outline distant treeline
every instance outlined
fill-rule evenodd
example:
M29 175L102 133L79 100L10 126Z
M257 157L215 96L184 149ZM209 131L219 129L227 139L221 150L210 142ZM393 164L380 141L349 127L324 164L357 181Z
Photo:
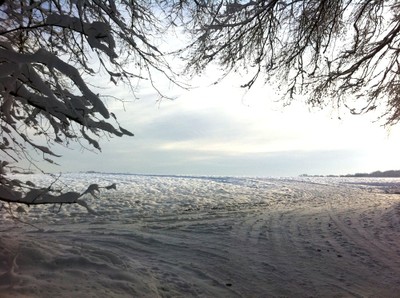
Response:
M344 177L400 177L400 170L390 170L388 171L377 171L370 173L358 173L351 175L347 175Z
M400 170L390 170L386 171L375 171L371 173L361 173L342 175L329 175L325 176L321 175L313 175L303 174L299 176L306 177L392 177L390 178L396 177L400 177Z

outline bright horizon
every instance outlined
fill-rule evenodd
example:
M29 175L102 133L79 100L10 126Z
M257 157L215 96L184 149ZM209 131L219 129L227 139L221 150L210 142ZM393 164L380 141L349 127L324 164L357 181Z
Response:
M117 115L120 125L134 133L134 137L112 138L99 140L103 152L95 154L82 149L77 145L72 146L73 150L54 145L53 151L63 157L54 160L62 166L43 165L44 170L52 172L71 172L90 171L141 174L241 176L297 176L303 174L339 175L382 170L400 169L400 161L397 157L400 147L399 128L395 126L388 129L381 126L383 122L373 122L379 114L352 116L343 108L339 110L328 106L323 109L312 109L303 102L297 101L285 107L274 90L266 85L260 84L246 93L240 87L240 78L226 79L217 85L204 84L204 79L199 80L202 87L188 91L172 89L166 85L164 93L173 95L177 99L157 101L157 95L150 88L142 87L137 94L140 99L134 99L127 89L120 87L111 87L101 92L105 94L112 94L128 102L124 104L116 101L107 101L108 109Z

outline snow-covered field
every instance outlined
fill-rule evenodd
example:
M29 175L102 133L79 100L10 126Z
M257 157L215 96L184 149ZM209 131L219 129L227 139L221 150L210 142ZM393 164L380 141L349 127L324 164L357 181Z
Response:
M87 197L86 201L99 215L90 214L81 206L57 206L23 207L27 212L14 212L25 224L12 220L3 208L0 214L1 225L0 252L0 297L275 297L394 297L400 294L400 194L400 180L388 179L303 178L281 179L218 177L188 177L82 174L65 174L62 178L65 187L81 191L91 183L106 185L117 182L118 191L103 191L100 199ZM26 175L23 179L46 185L52 182L40 175Z

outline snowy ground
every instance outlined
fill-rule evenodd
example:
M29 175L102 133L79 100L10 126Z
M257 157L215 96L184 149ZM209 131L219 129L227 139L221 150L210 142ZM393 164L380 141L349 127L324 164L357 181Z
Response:
M400 196L397 189L398 179L365 179L315 178L278 179L212 177L172 177L121 175L71 175L64 176L65 184L78 190L92 182L104 184L118 183L118 191L102 193L102 200L87 198L88 203L100 214L95 216L78 206L65 206L57 213L58 207L32 207L17 215L31 226L11 221L5 212L0 213L2 223L0 243L0 297L271 297L275 296L296 297L396 297L400 290ZM35 182L48 183L40 176L31 175L25 178Z

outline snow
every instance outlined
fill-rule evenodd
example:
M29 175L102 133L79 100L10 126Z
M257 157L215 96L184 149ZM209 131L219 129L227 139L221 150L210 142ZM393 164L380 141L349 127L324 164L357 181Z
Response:
M83 199L96 213L90 213L79 205L52 206L33 206L13 213L27 224L12 220L4 210L0 214L2 221L0 244L0 297L267 297L276 296L299 297L335 297L352 296L395 297L400 289L400 196L396 194L400 179L336 178L298 178L278 179L266 178L153 176L100 174L64 174L60 185L71 191L83 192L91 183L100 187L116 183L117 190L102 189L99 198L88 196ZM53 181L42 175L16 175L15 179L32 181L36 185L49 185Z

